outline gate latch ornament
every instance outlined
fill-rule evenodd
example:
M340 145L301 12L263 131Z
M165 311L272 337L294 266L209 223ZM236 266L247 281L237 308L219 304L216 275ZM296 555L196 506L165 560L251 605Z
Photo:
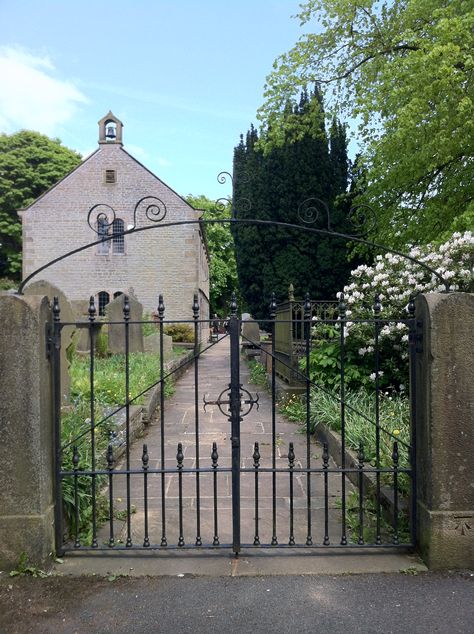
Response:
M205 408L209 405L217 405L222 414L229 417L231 400L230 399L230 383L228 387L221 392L216 400L207 400L205 395L203 399L204 407L204 411L208 411ZM258 411L259 408L259 395L257 392L254 398L251 393L240 385L240 411L241 417L247 416L253 408L255 404ZM223 409L223 406L227 406L226 410ZM224 394L228 398L223 399ZM244 398L246 394L248 398Z

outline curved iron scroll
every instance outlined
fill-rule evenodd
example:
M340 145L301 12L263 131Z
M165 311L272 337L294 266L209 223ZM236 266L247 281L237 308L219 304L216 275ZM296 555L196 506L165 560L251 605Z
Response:
M167 216L167 208L165 203L159 198L155 196L145 196L136 203L133 214L133 224L129 226L128 231L132 231L137 228L137 217L138 213L143 213L148 220L152 222L160 222ZM98 203L89 210L87 218L87 222L90 228L104 239L108 233L108 229L112 227L115 220L117 219L116 212L110 205L103 203ZM122 235L122 231L114 235Z
M424 269L440 281L446 292L450 292L450 283L437 271L425 263L401 251L368 240L364 237L373 226L376 218L375 213L368 205L360 205L352 208L347 216L358 233L343 233L332 229L329 209L325 202L315 198L308 198L299 206L298 217L302 224L297 224L278 221L243 218L239 218L230 198L220 198L215 205L215 210L223 211L231 205L231 216L227 218L201 218L197 220L187 220L163 222L167 214L167 208L162 200L154 196L145 196L136 203L133 215L133 225L125 231L109 234L108 229L116 218L115 210L108 205L101 203L95 205L89 210L87 221L90 228L102 238L79 247L51 260L28 275L19 286L18 294L23 294L23 290L30 280L41 272L68 257L115 238L156 228L189 225L223 224L260 226L264 228L276 227L299 230L365 245L403 258ZM153 224L137 227L137 214L144 210L145 217ZM220 184L226 183L228 178L233 181L230 172L221 172L217 178ZM248 199L244 199L243 203L246 208L239 211L248 211L252 205ZM324 228L313 226L324 218ZM102 230L99 230L99 221L101 217ZM99 209L102 207L108 209L108 213Z

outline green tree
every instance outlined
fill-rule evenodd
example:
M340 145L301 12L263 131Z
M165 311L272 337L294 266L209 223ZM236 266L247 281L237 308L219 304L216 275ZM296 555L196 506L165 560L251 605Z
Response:
M283 145L288 127L295 136L306 124L304 118L288 119L285 114L289 97L296 103L300 87L314 81L323 87L335 112L343 112L357 121L368 185L361 200L375 205L379 218L376 239L395 246L439 239L455 230L469 229L474 223L474 6L472 0L308 0L301 5L299 16L302 25L316 24L312 32L302 36L291 50L276 60L273 71L267 79L264 104L259 111L267 147Z
M80 163L81 155L63 146L58 139L51 139L34 131L21 131L12 135L0 134L0 275L9 275L18 279L21 274L21 224L17 211L32 202Z
M238 286L234 243L230 228L229 223L207 223L204 228L210 255L210 307L211 315L215 313L224 318L228 313L232 293L238 291ZM189 195L185 198L193 207L204 211L203 218L216 220L229 218L231 213L230 204L217 204L203 195L197 196Z
M286 104L285 117L292 121L305 117L306 123L295 135L291 128L283 143L265 152L261 148L266 144L259 138L256 129L251 127L244 141L243 136L234 153L234 208L238 219L276 221L302 226L307 214L315 216L309 226L320 229L345 231L348 176L347 146L344 127L336 120L332 126L329 141L326 134L322 100L318 89L310 96L304 89L297 104ZM301 297L307 292L315 299L329 299L342 287L350 271L345 243L327 236L294 229L257 225L238 224L233 228L236 244L236 253L240 287L245 304L256 318L268 317L268 305L272 291L281 302L286 299L289 285L293 284L297 296Z

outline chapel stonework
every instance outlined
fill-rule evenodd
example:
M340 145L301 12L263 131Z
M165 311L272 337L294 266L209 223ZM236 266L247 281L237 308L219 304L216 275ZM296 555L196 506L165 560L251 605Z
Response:
M136 227L174 222L199 220L201 212L193 207L123 148L123 123L110 112L99 121L99 147L76 168L28 207L19 211L23 233L23 278L54 258L99 239L101 235L115 234L113 238L65 259L40 273L41 279L58 286L71 301L83 300L93 294L103 314L107 303L122 293L132 292L148 314L157 309L159 293L163 294L166 308L165 319L189 318L195 292L199 297L202 320L209 317L209 258L202 226L198 223L158 228L123 236L119 233L134 226L134 210L138 201L146 197L157 197L163 204L150 211L166 211L166 220L155 223L146 216L146 208L153 200L145 200L136 213ZM108 205L96 209L104 216L91 215L92 230L87 221L89 210L97 204Z

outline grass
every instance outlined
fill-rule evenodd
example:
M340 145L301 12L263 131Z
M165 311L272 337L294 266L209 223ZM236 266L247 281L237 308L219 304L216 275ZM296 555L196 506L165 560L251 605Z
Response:
M62 470L73 471L73 447L76 446L79 457L79 470L90 470L92 466L91 429L91 413L90 356L72 356L70 369L71 381L71 405L63 408L61 420L61 434L62 446L66 448L63 453ZM109 443L113 441L115 423L113 413L126 402L125 379L125 355L118 354L104 357L94 357L94 418L96 425L94 429L96 468L104 468L106 464L106 453ZM159 380L160 360L157 354L135 353L129 355L129 398L135 404L143 404L147 390ZM79 514L79 533L82 543L89 543L91 539L92 499L92 485L90 476L77 476L77 503ZM73 477L65 477L62 483L64 509L70 533L74 535L76 531L76 504ZM97 525L108 519L109 511L107 502L100 491L106 484L107 480L106 476L96 476ZM170 397L174 392L174 382L170 379L165 379L164 397ZM174 351L173 357L181 356L183 350Z
M249 380L250 383L263 386L267 384L267 376L266 369L259 362L254 359L251 359L248 361L249 373L250 371Z
M393 467L392 453L394 440L399 440L399 467L409 466L410 424L409 401L405 396L381 394L379 404L380 444L380 462L382 467ZM376 465L376 405L374 393L361 389L347 391L345 395L345 437L347 446L356 452L362 443L366 464ZM318 424L323 423L331 430L341 433L341 406L338 394L314 390L311 394L310 419L310 429L313 434ZM280 410L290 421L305 425L306 417L306 402L304 396L295 396L280 405ZM398 486L401 493L407 495L410 487L410 478L405 474L399 474ZM391 474L382 474L381 480L391 487Z
M125 386L125 355L117 354L113 356L94 358L94 400L101 405L117 405L122 404L126 401ZM133 353L129 355L129 399L135 399L133 404L143 404L145 395L140 396L147 388L159 380L160 363L159 354ZM71 397L73 402L79 399L90 401L91 396L90 373L90 356L75 356L70 368L71 380Z
M359 501L359 491L351 491L346 497L346 524L348 531L349 540L354 543L358 542L360 530ZM376 502L371 498L365 497L363 501L363 519L362 536L365 544L372 544L376 542L377 530L377 521ZM405 513L399 510L398 517L397 534L399 543L406 543L410 541L410 536L408 519ZM382 511L380 517L380 532L383 543L391 543L394 533L392 524L386 520ZM339 497L335 504L338 508L342 508L342 502Z

